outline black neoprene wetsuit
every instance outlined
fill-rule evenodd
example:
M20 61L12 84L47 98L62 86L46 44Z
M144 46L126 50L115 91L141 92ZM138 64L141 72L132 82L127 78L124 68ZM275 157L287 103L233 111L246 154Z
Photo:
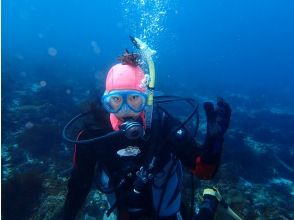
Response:
M158 219L177 219L177 209L172 215L163 214L155 208L154 201L154 197L156 197L156 188L154 185L154 181L150 181L145 187L141 197L134 202L134 197L128 197L132 190L137 177L136 173L150 158L150 153L151 139L143 140L144 139L130 140L123 136L118 137L109 139L89 144L78 144L75 146L74 161L74 166L68 184L68 192L64 208L64 220L74 220L83 205L88 194L91 189L96 173L97 167L104 167L110 178L110 184L113 187L120 186L115 189L115 193L117 202L116 207L118 211L118 220L134 219L138 220L142 216L147 216L154 220L156 215ZM167 140L167 138L176 123L173 119L167 118L161 111L162 117L159 132L160 141L157 143L162 145L156 153L159 159L154 172L156 175L160 173L170 161L174 161L173 166L181 166L178 161L191 170L200 165L195 164L196 158L201 158L201 163L207 164L214 167L213 171L207 171L210 179L214 175L220 159L220 153L216 154L212 152L210 145L214 144L213 140L206 141L205 145L200 147L193 138L189 138L189 135L179 137L179 140ZM78 138L80 140L96 137L112 131L110 124L109 127L98 130L86 129L81 132ZM118 149L119 150L130 146L137 148L141 151L137 156L122 157L117 154ZM200 210L200 213L196 219L213 219L214 210L216 209L212 203L213 208ZM176 207L178 195L180 195L179 182L173 191L174 196L170 199L169 204ZM143 208L139 215L131 213L128 211L131 206L136 206ZM120 185L120 181L125 177L125 182ZM167 188L174 185L167 183ZM174 173L179 172L174 168L170 168L175 170ZM201 176L196 170L195 174ZM169 212L168 208L165 213Z

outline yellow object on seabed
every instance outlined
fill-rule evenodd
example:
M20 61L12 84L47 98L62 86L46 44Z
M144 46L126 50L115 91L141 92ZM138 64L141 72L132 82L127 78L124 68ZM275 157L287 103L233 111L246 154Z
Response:
M224 209L225 213L229 215L231 217L236 220L242 220L242 218L240 217L233 211L222 197L217 188L215 187L210 187L212 188L208 188L204 189L203 193L203 197L205 195L209 195L213 196L219 201L220 207Z

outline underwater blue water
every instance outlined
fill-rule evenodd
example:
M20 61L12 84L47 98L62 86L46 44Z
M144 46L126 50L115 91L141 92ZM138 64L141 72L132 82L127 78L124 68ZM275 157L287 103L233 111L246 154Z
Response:
M34 69L34 65L44 62L59 62L68 66L69 70L75 65L85 70L80 74L91 75L91 68L104 73L115 62L116 57L122 53L125 48L133 49L128 37L130 35L141 35L148 26L148 20L140 27L140 19L144 18L143 13L152 13L156 4L163 7L165 13L156 24L162 31L155 31L153 35L147 33L148 40L157 51L156 64L158 76L158 85L169 80L168 76L173 79L175 83L179 81L192 88L206 88L214 93L221 92L227 88L237 92L241 91L271 94L278 94L282 100L289 94L293 95L294 52L294 3L288 0L246 1L153 1L144 7L138 5L148 1L82 1L37 1L33 0L25 1L2 1L2 45L3 69L5 70L6 62L17 62L13 65L24 65L23 72L27 69ZM57 49L57 55L53 57L47 54L50 47ZM21 59L16 61L10 60L16 57ZM68 77L69 73L64 73L64 78ZM133 8L133 11L125 11Z
M63 168L70 163L71 151L62 141L60 133L63 126L75 113L79 112L80 103L103 92L105 76L112 65L118 62L116 58L126 50L137 51L129 40L129 36L139 37L157 52L154 57L156 69L156 89L171 94L192 97L199 100L210 99L221 96L228 100L233 110L231 128L228 133L227 145L224 151L224 164L229 166L231 161L239 172L229 171L240 177L242 184L248 188L252 187L252 183L264 183L264 187L283 186L287 192L281 195L281 201L293 200L294 190L294 126L294 2L290 0L190 0L186 1L174 0L91 0L87 1L75 0L44 0L2 0L2 67L1 71L2 87L2 179L6 180L14 171L20 172L33 162L43 164L44 158L48 155ZM255 195L262 200L260 192Z

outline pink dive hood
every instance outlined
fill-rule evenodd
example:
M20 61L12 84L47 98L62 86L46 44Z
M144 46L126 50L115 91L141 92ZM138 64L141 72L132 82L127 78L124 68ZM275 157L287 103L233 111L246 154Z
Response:
M144 73L142 69L138 66L125 65L121 64L117 64L113 66L112 66L107 75L106 82L106 88L105 92L107 93L113 90L137 90L142 92L146 92L146 88L142 87L142 81L144 78ZM114 115L116 114L111 113L110 116L110 121L114 130L119 130L119 127L122 123L123 122ZM145 122L144 117L144 113L143 111L140 115L140 116L143 120L144 124Z
M109 92L113 90L128 90L128 89L140 91L145 92L146 89L141 86L141 83L144 78L144 73L142 69L138 66L125 65L121 64L115 64L109 71L106 80L106 92Z

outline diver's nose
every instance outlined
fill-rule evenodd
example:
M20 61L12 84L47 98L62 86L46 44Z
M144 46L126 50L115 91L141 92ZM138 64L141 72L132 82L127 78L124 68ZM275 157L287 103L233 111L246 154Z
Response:
M129 110L128 106L126 105L128 104L123 104L121 111L123 113L127 113Z

